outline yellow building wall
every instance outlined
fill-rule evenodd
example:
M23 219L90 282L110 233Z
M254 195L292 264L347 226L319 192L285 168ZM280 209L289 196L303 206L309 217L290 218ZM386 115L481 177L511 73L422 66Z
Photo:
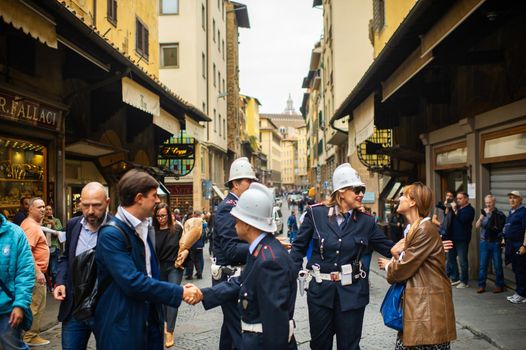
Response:
M141 67L148 73L158 77L159 73L158 19L159 9L159 1L149 0L117 1L117 17L116 26L107 19L108 4L108 0L63 0L69 9L75 12L76 16L83 19L86 24L95 26L100 35L112 43L123 53L127 56L129 55L134 63ZM138 17L149 32L149 52L148 59L141 57L136 50L136 18ZM93 17L94 12L96 17Z
M255 98L245 97L247 98L247 102L245 114L246 118L246 132L248 136L255 136L259 138L259 125L260 121L259 112L259 106Z
M418 0L385 0L385 20L383 28L378 32L374 33L374 57L376 58L380 53L394 33Z

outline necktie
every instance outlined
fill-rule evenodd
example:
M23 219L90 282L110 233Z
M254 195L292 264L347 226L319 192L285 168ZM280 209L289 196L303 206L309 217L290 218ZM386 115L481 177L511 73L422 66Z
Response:
M345 212L347 213L343 213L343 219L344 219L340 225L341 230L343 231L346 226L347 225L349 220L350 214L349 212Z

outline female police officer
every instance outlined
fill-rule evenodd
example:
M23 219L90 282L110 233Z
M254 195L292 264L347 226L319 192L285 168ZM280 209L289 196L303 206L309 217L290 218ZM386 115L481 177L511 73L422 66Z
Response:
M360 211L365 190L364 184L348 162L337 167L333 175L334 190L328 203L313 205L308 209L298 235L292 245L291 256L297 272L301 270L307 251L311 252L307 264L308 273L312 276L307 295L311 340L310 345L312 349L332 349L333 338L336 333L337 349L359 349L365 307L369 301L369 290L368 277L361 266L360 258L369 246L385 256L391 256L390 249L393 244L376 225L373 217Z

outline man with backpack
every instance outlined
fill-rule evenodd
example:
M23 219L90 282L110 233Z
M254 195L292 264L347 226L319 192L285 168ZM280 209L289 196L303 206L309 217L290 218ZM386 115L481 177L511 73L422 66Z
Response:
M98 349L124 350L163 349L163 317L162 304L178 308L182 299L195 298L199 292L191 285L183 287L173 283L160 281L160 270L155 251L155 232L148 219L153 215L155 206L161 202L157 193L159 183L147 173L132 169L121 178L117 186L120 204L114 218L110 220L100 229L96 252L97 278L101 289L94 315L94 330Z
M58 318L62 325L62 349L86 349L89 338L93 330L93 322L92 318L85 320L77 320L73 314L74 308L74 291L77 286L73 281L75 259L83 254L96 247L100 228L112 216L106 212L110 201L105 186L97 182L90 182L81 190L80 205L82 216L75 217L68 221L66 228L66 237L65 248L58 265L56 287L54 291L55 299L61 301Z

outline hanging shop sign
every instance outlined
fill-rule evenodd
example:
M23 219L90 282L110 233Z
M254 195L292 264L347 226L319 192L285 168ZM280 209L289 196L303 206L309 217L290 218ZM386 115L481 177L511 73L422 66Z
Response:
M53 130L60 130L61 124L62 112L59 110L40 103L22 96L13 95L0 91L0 117L7 119Z
M194 138L190 136L183 130L178 135L174 135L160 146L158 157L158 166L163 169L173 173L175 177L181 177L189 174L193 170L195 162L195 151L196 143Z

